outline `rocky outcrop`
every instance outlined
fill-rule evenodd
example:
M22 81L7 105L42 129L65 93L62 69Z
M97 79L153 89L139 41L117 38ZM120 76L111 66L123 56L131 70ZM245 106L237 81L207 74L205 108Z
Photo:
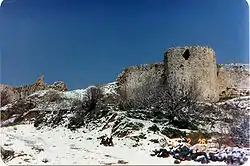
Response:
M8 104L23 98L27 97L32 94L38 91L51 89L52 90L60 91L65 92L63 91L68 91L68 89L65 83L60 81L53 83L55 84L50 85L46 85L44 82L44 76L41 76L34 84L16 87L12 87L7 85L0 85L1 101L1 106L4 106Z
M66 124L67 126L80 125L84 122L85 115L90 115L94 112L97 105L100 98L101 93L99 87L92 86L85 89L81 89L72 91L62 92L57 90L51 89L38 91L26 97L0 108L1 118L1 122L0 126L7 126L28 121L35 117L36 125L44 122L52 126L60 124L68 121Z
M41 76L34 84L30 85L28 85L17 87L14 88L16 92L17 90L18 94L19 92L20 98L22 98L26 97L35 92L40 90L44 90L46 86L44 82L44 76Z
M8 104L13 102L19 99L19 93L13 89L15 88L8 85L5 85L1 84L0 87L1 102L0 105L1 107Z
M1 117L1 121L4 121L11 118L15 118L13 120L20 116L21 115L22 115L26 112L27 112L32 109L35 108L36 104L34 101L26 99L21 99L11 104L5 106L1 108L0 109Z
M68 89L65 83L61 81L57 81L59 82L56 82L53 84L46 87L46 89L54 89L55 90L65 92L63 91L68 91Z
M1 152L1 157L4 161L5 160L14 156L15 152L11 149L7 149L2 147L3 146L0 146Z

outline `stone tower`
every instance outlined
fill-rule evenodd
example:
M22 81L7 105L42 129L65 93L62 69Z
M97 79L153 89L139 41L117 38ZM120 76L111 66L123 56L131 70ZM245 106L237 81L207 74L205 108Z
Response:
M219 97L217 87L217 74L216 57L215 53L212 48L207 47L195 46L188 46L184 47L179 47L171 48L165 53L164 58L164 73L166 80L173 84L179 85L183 85L187 88L191 83L196 85L194 86L198 91L198 100L201 101L210 101L208 102L218 101ZM175 82L170 82L173 81Z

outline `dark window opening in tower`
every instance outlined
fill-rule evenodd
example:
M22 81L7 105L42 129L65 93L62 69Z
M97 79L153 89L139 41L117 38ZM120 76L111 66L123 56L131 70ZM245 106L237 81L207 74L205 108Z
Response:
M190 58L190 53L188 48L184 53L183 56L185 59L186 60L188 60L189 56Z

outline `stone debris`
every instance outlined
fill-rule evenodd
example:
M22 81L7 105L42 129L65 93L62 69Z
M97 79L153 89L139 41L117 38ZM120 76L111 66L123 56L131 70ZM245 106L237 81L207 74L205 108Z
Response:
M227 164L237 165L241 165L248 161L247 155L248 156L250 156L248 152L242 148L234 147L227 147L223 149L219 149L219 146L216 139L214 138L210 138L212 139L208 140L208 144L196 144L192 146L189 145L185 139L177 145L173 147L170 143L166 148L162 148L159 150L153 150L154 153L150 155L165 158L167 158L171 156L176 159L173 164L179 164L183 161L187 160L188 161L192 160L198 162L202 163L200 164L210 163L210 161L216 162L216 161L220 162L224 162Z

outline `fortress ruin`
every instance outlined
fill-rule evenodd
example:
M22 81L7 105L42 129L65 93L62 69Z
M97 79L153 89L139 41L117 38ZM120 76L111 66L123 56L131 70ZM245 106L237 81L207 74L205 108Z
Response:
M217 90L217 74L216 59L215 52L211 48L207 47L202 47L199 46L195 47L183 47L171 48L165 53L164 58L164 66L166 81L171 84L186 85L186 87L193 86L194 83L196 87L199 92L198 96L198 100L205 101L218 101L219 97Z
M250 79L249 69L244 68L240 67L235 67L229 68L224 66L228 65L216 65L216 55L213 49L209 47L195 46L185 47L180 47L170 48L164 55L164 59L163 63L157 63L149 65L143 65L135 66L127 68L121 73L117 79L117 83L122 91L125 92L127 98L134 99L135 92L140 89L147 85L154 86L154 87L165 83L169 83L179 85L190 86L192 82L194 82L199 93L197 98L199 101L214 102L218 101L220 96L226 91L231 88L249 88L249 77Z

